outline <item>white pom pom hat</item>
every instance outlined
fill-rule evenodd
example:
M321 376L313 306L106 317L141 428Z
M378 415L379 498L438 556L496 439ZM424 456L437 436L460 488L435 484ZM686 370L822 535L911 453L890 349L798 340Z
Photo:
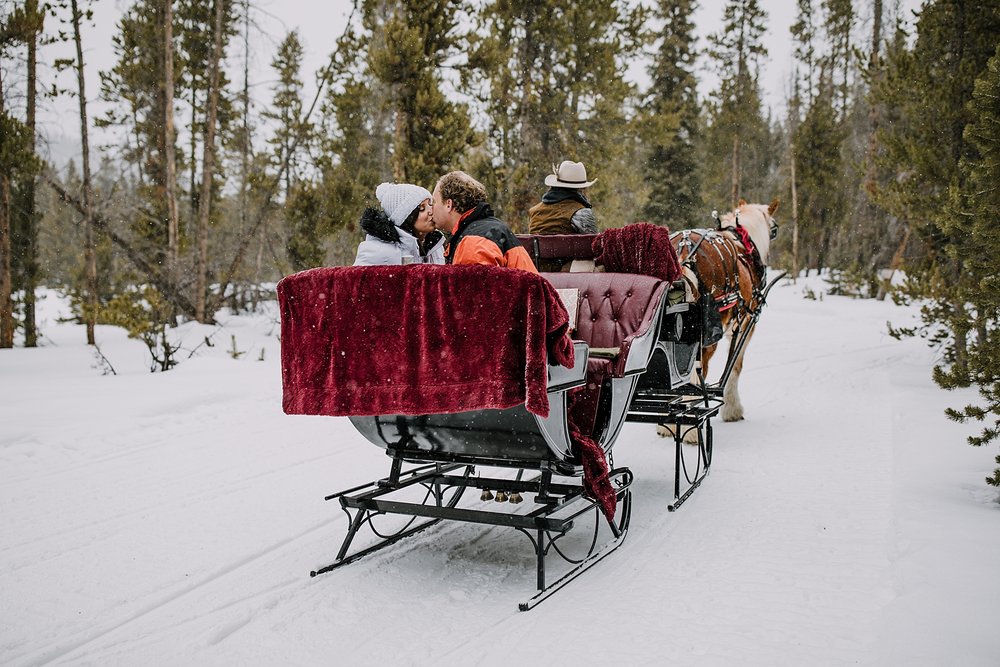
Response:
M423 187L412 184L381 183L376 189L376 196L389 219L398 227L402 225L410 214L425 200L431 198L431 193Z

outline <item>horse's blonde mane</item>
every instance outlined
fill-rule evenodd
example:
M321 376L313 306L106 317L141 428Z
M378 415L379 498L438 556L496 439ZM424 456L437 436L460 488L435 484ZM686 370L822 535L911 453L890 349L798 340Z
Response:
M777 208L777 203L768 204L754 204L748 203L744 200L740 200L739 204L733 212L726 213L721 218L723 228L735 225L736 216L738 212L740 225L746 228L765 265L768 263L768 257L770 241L771 214Z

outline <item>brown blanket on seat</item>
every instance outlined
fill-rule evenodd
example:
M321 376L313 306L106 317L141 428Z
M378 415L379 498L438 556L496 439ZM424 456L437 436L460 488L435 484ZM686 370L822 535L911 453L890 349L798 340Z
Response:
M341 267L312 269L286 277L277 286L281 320L281 351L284 412L288 414L332 415L426 414L459 412L487 408L504 409L523 403L531 412L547 417L549 407L546 391L548 359L567 367L573 367L573 347L567 335L568 317L555 289L541 276L520 270L488 266L410 265L404 266Z
M676 252L671 243L669 229L646 222L639 222L620 228L607 230L599 234L593 241L593 247L595 263L604 266L606 271L617 273L631 273L651 276L672 282L680 277L681 271Z

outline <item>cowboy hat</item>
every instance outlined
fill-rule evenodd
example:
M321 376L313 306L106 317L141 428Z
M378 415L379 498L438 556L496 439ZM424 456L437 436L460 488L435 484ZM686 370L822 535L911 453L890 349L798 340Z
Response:
M588 181L585 166L580 162L573 162L566 159L557 167L553 164L553 174L548 175L545 179L545 184L550 187L559 187L575 189L581 189L590 187L597 179Z

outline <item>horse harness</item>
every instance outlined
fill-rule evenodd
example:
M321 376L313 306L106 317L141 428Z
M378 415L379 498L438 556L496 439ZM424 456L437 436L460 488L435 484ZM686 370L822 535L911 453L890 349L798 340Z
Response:
M712 254L717 257L724 270L725 281L720 289L712 288L711 296L719 312L724 312L738 305L740 315L751 312L749 306L744 300L740 291L738 265L743 264L753 278L753 293L755 297L760 294L765 272L759 253L745 229L738 225L734 228L682 230L670 235L683 267L688 268L693 275L697 284L685 273L684 278L690 288L700 293L699 285L704 283L698 270L697 259L699 251Z

